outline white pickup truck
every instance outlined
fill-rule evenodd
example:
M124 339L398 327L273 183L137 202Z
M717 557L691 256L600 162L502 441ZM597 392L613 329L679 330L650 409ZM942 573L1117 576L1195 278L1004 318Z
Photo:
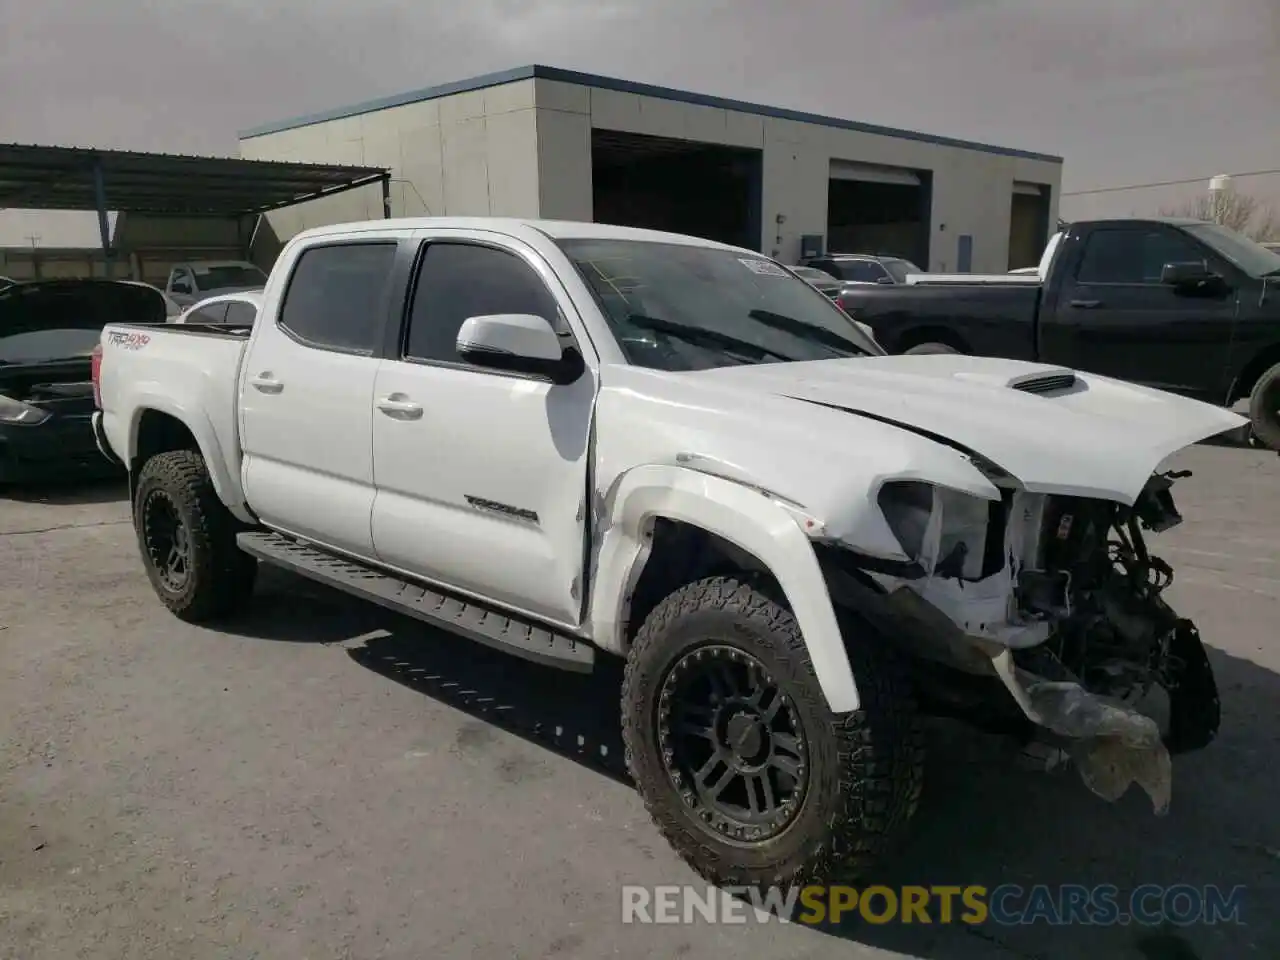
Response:
M602 654L626 658L622 714L628 766L659 828L691 865L712 881L767 884L857 874L912 815L922 787L922 713L947 712L1068 751L1095 792L1112 799L1137 781L1161 810L1168 803L1170 754L1204 747L1219 728L1217 689L1198 632L1159 597L1171 574L1142 538L1180 520L1159 467L1166 455L1243 422L1217 407L1059 367L960 355L886 356L824 295L761 254L687 237L594 224L486 219L426 219L349 224L302 232L280 254L253 326L106 327L95 365L100 446L128 467L139 548L157 595L177 617L200 622L232 614L251 593L257 561L265 561L530 660L586 672ZM1143 713L1147 692L1168 690L1167 720Z

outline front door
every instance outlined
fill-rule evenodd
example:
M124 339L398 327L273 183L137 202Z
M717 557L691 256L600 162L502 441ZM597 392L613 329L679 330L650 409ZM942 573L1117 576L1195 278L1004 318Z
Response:
M577 624L582 607L590 427L597 377L591 368L571 385L555 385L545 378L500 372L467 364L456 355L456 339L462 323L470 316L517 313L542 315L554 324L567 344L575 339L567 320L574 306L538 254L514 241L481 239L487 235L453 231L428 235L420 252L408 325L397 353L381 361L374 390L373 452L376 492L372 534L379 559L389 566L557 623ZM584 352L589 368L594 367L594 355Z
M1080 369L1194 396L1204 396L1219 388L1224 379L1236 309L1236 292L1225 287L1185 292L1160 282L1164 264L1206 261L1207 252L1177 230L1158 225L1104 227L1088 234L1074 276L1064 277L1055 311L1060 330L1071 345L1070 363Z
M265 523L345 552L373 557L370 521L373 500L372 405L378 362L375 353L386 328L388 309L386 292L397 248L394 240L313 246L304 251L294 265L278 314L261 316L250 351L243 363L241 394L242 475L249 504Z

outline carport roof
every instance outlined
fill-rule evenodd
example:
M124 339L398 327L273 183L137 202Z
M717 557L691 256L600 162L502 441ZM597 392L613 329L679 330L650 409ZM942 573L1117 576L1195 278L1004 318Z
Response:
M91 148L12 144L0 144L0 208L63 210L106 210L138 214L170 214L186 216L231 217L260 213L383 180L391 174L381 168L251 160L232 158L175 155Z

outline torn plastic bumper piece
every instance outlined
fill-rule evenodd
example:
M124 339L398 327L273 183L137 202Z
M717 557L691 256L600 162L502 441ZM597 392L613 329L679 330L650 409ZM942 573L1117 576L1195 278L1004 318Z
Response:
M1166 814L1171 800L1171 759L1156 721L1126 704L1088 692L1079 683L1047 680L1013 665L1011 653L1006 648L991 659L995 670L1030 720L1066 740L1066 748L1087 786L1098 796L1112 802L1120 798L1134 782L1150 796L1156 815Z

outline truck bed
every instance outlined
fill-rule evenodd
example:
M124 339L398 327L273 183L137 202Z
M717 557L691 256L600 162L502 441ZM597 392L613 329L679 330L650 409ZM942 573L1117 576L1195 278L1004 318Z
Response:
M965 352L1032 361L1037 357L1036 324L1044 286L1034 282L994 283L924 283L907 285L850 287L841 292L840 301L853 318L872 327L879 342L892 354L921 343L934 341L950 343L958 337Z
M99 384L103 431L113 454L127 465L136 451L136 434L139 426L125 412L140 409L165 411L203 433L202 448L208 441L209 467L221 494L225 489L227 505L243 501L240 475L237 400L240 369L251 325L160 325L109 324L102 333Z

